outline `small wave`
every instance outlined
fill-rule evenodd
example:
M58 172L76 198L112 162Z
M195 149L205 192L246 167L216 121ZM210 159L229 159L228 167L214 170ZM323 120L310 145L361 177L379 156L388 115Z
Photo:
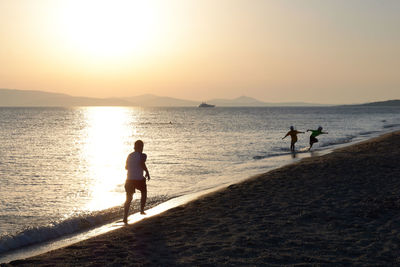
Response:
M156 125L154 126L161 125L170 125L175 124L175 125L178 123L174 123L171 121L167 122L142 122L138 124L141 125L149 125L151 126Z
M332 140L324 141L320 142L320 147L326 147L338 145L343 144L349 143L357 136L346 136L348 137L339 138Z
M256 160L260 160L262 159L274 157L288 155L293 153L289 150L287 152L275 153L274 152L263 155L259 155L253 156L253 159ZM302 152L300 151L296 151L296 153Z
M285 153L290 152L290 150L287 146L283 147L276 147L272 150L279 152L287 152Z
M5 234L0 237L0 253L2 253L20 248L26 246L40 243L58 238L70 234L76 233L105 224L122 217L123 211L123 206L119 206L100 211L90 212L80 214L62 221L49 223L48 225L36 227L30 227L16 234ZM149 208L166 201L171 197L164 196L158 196L153 198L149 198L147 206ZM136 207L130 211L132 213L138 212L139 209L135 200L132 205Z
M302 147L304 148L297 149L293 152L289 150L288 152L284 153L270 153L266 155L259 155L253 156L253 159L256 160L260 160L262 159L275 157L289 155L293 155L297 154L308 153L309 152L308 147Z
M398 127L400 126L400 124L386 124L388 125L384 125L383 128L386 129Z
M367 131L363 132L361 132L358 134L362 136L369 135L379 132L377 131Z

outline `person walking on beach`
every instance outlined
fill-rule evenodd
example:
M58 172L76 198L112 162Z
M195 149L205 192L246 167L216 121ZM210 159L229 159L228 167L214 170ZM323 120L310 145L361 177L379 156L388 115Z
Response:
M322 128L323 129L320 125L317 130L314 130L308 129L307 132L311 131L310 140L310 146L308 150L310 150L312 147L314 143L318 142L318 139L316 137L321 134L328 134L328 132L322 132Z
M123 221L126 225L130 206L132 199L136 189L141 190L141 202L140 213L145 215L144 208L146 203L147 195L147 191L146 178L150 181L150 175L145 163L147 156L146 154L142 153L144 145L143 141L137 140L134 145L134 152L130 153L127 158L126 163L125 169L127 170L127 179L125 183L126 199L124 206L124 216ZM145 173L145 178L143 175L143 170Z
M290 126L290 130L282 139L282 140L286 138L286 137L290 135L291 139L291 144L290 149L293 153L295 150L295 144L297 141L297 134L301 133L305 133L300 131L295 130L293 126Z

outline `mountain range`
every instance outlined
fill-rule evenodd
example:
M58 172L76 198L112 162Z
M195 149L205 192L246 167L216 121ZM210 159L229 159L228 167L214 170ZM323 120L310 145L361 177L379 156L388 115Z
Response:
M40 91L9 89L0 89L0 106L81 106L131 106L154 107L197 107L200 103L200 102L169 97L159 96L150 94L121 98L97 98L73 96L65 94ZM207 103L222 107L244 107L287 106L328 106L314 103L294 102L270 103L261 101L247 96L242 96L234 99L210 99L206 101ZM391 100L390 105L399 105L400 100ZM387 101L380 103L382 102L367 103L367 105L374 105L374 103L379 103L376 105L384 105Z
M101 98L81 97L73 96L65 94L40 91L9 89L0 89L0 106L131 106L154 107L194 107L199 106L200 102L169 97L159 96L150 94L121 98ZM317 104L295 102L287 103L269 103L257 100L257 99L245 96L242 96L234 99L210 99L205 102L218 106L249 106L253 107L260 106L313 106Z

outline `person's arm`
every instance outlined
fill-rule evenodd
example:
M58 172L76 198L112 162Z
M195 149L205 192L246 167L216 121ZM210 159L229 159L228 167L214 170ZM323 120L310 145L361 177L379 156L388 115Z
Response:
M289 135L289 131L282 139L282 140L288 136Z
M142 163L142 167L146 174L145 173L145 177L149 180L150 180L150 175L146 165L144 161Z
M306 132L297 131L298 135L300 133L304 133Z
M128 170L128 165L129 155L126 161L125 169Z
M148 180L150 180L150 176L149 172L145 163L147 158L147 155L146 154L142 154L142 168L145 172L146 173L145 176Z
M328 132L321 132L321 134L328 134Z

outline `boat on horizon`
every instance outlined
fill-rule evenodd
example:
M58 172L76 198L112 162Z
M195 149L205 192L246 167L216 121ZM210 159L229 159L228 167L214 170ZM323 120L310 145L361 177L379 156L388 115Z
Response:
M201 107L215 107L215 105L208 104L204 102L203 102L198 106Z

